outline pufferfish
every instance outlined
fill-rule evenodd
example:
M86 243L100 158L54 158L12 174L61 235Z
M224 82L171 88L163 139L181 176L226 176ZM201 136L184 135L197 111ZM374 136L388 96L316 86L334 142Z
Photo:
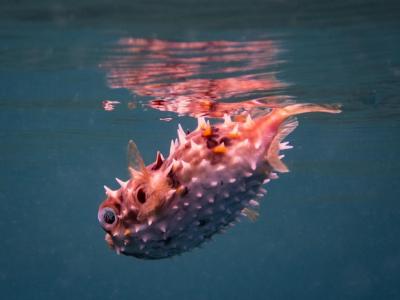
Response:
M198 126L192 133L185 133L179 124L178 129L178 139L171 141L170 155L166 158L158 151L155 162L146 167L134 143L130 142L131 163L129 169L132 178L126 181L116 179L121 187L115 191L105 186L107 199L99 206L98 219L106 234L105 239L111 248L118 253L144 259L161 259L181 254L201 245L215 234L223 231L234 224L243 215L255 220L258 215L256 210L266 191L262 185L277 177L277 172L288 172L288 168L282 161L283 156L279 151L293 148L283 139L297 127L298 123L294 116L300 114L312 112L340 113L339 105L320 105L305 103L271 108L267 113L254 117L249 116L233 120L229 116L224 114L224 121L217 124L211 124L202 117L198 118Z

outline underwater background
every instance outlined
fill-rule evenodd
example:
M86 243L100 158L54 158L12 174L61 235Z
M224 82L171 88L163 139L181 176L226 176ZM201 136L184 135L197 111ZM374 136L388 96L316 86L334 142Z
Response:
M314 0L218 1L174 1L82 0L13 1L1 0L0 5L0 289L1 299L353 299L400 299L400 99L400 2L379 0L318 1ZM338 115L313 114L299 116L300 125L288 138L294 149L286 151L285 162L291 171L266 186L268 193L261 203L260 216L255 223L245 220L201 248L171 259L148 261L117 255L107 247L97 216L98 205L105 199L103 184L116 188L115 177L128 179L126 152L128 140L134 139L147 163L153 162L157 149L166 154L179 122L186 129L194 129L196 115L212 115L222 103L237 103L237 109L246 101L265 97L286 101L343 104L343 112Z

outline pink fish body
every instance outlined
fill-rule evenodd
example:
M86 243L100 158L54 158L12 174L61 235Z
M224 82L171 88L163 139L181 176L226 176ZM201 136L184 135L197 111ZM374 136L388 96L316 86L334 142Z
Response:
M270 180L277 177L276 172L288 172L287 168L281 160L280 150L292 148L283 139L299 125L293 116L301 113L316 112L339 113L339 108L334 106L307 104L293 104L288 106L273 108L269 113L252 119L249 114L245 120L235 121L225 114L223 123L211 125L202 118L198 118L198 128L187 135L179 125L178 140L171 142L170 155L165 159L159 152L153 165L145 166L134 144L129 144L134 155L131 169L131 179L125 182L117 179L121 187L114 191L106 187L107 199L99 206L98 217L99 221L106 233L106 242L118 253L145 259L158 259L170 257L190 250L210 239L213 235L234 224L240 216L245 215L253 220L258 214L255 210L266 191L262 186Z

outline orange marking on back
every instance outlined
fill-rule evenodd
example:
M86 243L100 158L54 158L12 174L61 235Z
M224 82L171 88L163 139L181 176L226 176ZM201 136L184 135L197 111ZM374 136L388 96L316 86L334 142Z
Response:
M204 137L208 137L212 136L213 132L211 126L208 125L204 127L202 132L202 136Z
M240 137L240 133L239 132L235 132L231 131L233 132L228 133L228 137L232 139L236 139Z
M212 149L213 152L217 154L225 154L227 150L227 149L223 143L219 145L218 145Z

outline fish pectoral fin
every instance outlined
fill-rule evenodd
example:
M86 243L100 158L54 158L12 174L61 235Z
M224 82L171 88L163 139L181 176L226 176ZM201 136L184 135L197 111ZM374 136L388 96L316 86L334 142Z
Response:
M256 211L252 209L248 208L244 208L242 211L242 214L248 218L253 222L255 222L259 216L259 213Z
M267 152L266 158L268 162L273 168L274 170L282 173L289 172L288 167L284 164L279 156L280 147L280 143L298 126L298 122L294 117L285 121L279 128L277 133L273 139Z

